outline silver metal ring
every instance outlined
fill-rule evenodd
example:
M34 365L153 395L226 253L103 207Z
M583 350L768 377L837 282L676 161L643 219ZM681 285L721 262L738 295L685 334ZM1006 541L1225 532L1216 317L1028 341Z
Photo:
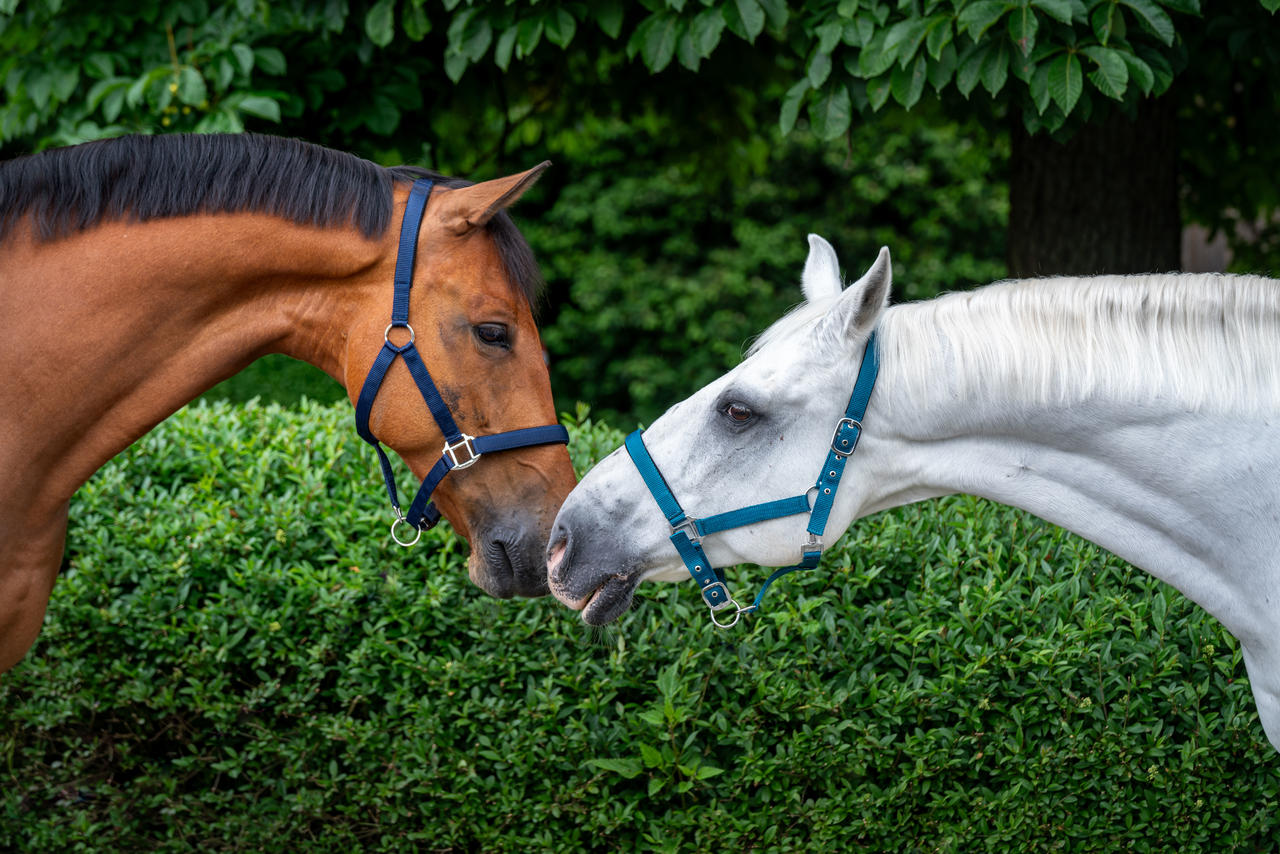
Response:
M731 621L723 623L718 620L716 616L716 609L711 609L711 617L712 621L718 628L725 629L731 628L739 622L741 615L746 611L732 597L725 605L732 605L734 609L733 617Z
M403 516L399 516L391 523L391 538L399 545L406 548L411 547L417 543L421 537L422 533L421 528L409 526L416 532L412 540L402 540L397 534L397 526L401 524L409 524Z
M406 346L415 342L416 338L416 334L412 326L406 322L402 323L391 322L384 331L384 342L392 346ZM389 334L392 329L397 327L405 328L409 331L410 339L405 345L391 345L389 338Z

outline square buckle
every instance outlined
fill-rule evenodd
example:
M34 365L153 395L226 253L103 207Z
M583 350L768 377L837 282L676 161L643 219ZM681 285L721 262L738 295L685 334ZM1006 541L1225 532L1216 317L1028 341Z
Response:
M733 599L724 582L716 581L702 589L701 594L705 602L713 612L732 605L736 607L736 603ZM719 588L724 597L724 601L719 604L712 604L707 595L715 588Z
M830 450L843 458L853 454L862 430L862 424L857 420L846 416L838 422L831 440ZM855 428L857 431L852 438L841 438L841 433L848 428Z
M474 448L474 437L463 433L458 440L451 444L446 440L442 455L449 460L454 470L464 469L474 464L483 455ZM459 451L465 451L465 456L460 455Z
M672 537L677 533L684 532L692 544L697 545L701 543L701 537L697 529L697 519L691 517L687 517L679 523L671 525Z

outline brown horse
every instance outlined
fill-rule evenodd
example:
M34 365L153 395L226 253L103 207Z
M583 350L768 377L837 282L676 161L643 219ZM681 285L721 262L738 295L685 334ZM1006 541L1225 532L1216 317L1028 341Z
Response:
M345 385L354 400L385 342L402 213L413 181L430 173L408 167L384 168L355 157L293 140L245 135L133 137L90 143L0 163L0 583L0 672L21 660L37 636L61 561L71 496L101 465L191 399L266 354L280 352L311 363ZM475 185L438 176L420 225L410 310L418 351L462 432L478 435L553 423L555 414L543 353L530 306L540 281L530 248L504 211L534 182L544 165L520 174ZM495 597L546 593L544 548L555 512L575 481L565 447L555 443L494 455L446 478L434 494L442 513L471 545L470 578ZM369 430L398 453L420 479L440 458L443 438L401 358L392 363L369 416Z

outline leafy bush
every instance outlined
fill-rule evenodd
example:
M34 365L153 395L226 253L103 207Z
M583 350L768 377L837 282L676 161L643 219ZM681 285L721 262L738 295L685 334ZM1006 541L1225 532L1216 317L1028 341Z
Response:
M647 586L636 609L609 631L590 630L554 601L491 601L466 581L463 544L442 528L411 552L390 546L374 462L353 435L349 406L305 403L299 409L221 404L188 407L103 469L74 499L68 557L41 638L27 659L0 680L0 849L41 851L476 850L875 850L1272 851L1277 830L1278 763L1259 726L1236 642L1186 599L1101 551L1019 512L960 496L868 518L827 556L820 571L791 575L768 596L765 612L728 634L712 629L691 585ZM570 419L577 465L585 468L622 439L582 410ZM734 570L733 587L746 593L764 574Z

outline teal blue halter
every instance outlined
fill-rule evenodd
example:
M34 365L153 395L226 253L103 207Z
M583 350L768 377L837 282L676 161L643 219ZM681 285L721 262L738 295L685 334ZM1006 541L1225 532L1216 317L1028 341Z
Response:
M847 458L855 451L862 429L862 421L878 375L879 357L877 336L874 331L867 341L856 382L844 415L835 428L825 463L816 483L816 496L811 507L808 493L758 504L700 519L688 516L681 507L647 450L640 429L630 433L625 442L626 450L672 529L671 541L697 584L717 626L727 628L736 624L742 614L758 610L766 590L779 577L795 570L812 569L818 565L824 546L822 538ZM752 605L743 608L730 595L721 571L712 567L701 546L702 537L730 529L801 513L810 513L806 539L800 546L801 563L776 570L765 582ZM735 608L734 619L721 623L715 613L727 607Z

